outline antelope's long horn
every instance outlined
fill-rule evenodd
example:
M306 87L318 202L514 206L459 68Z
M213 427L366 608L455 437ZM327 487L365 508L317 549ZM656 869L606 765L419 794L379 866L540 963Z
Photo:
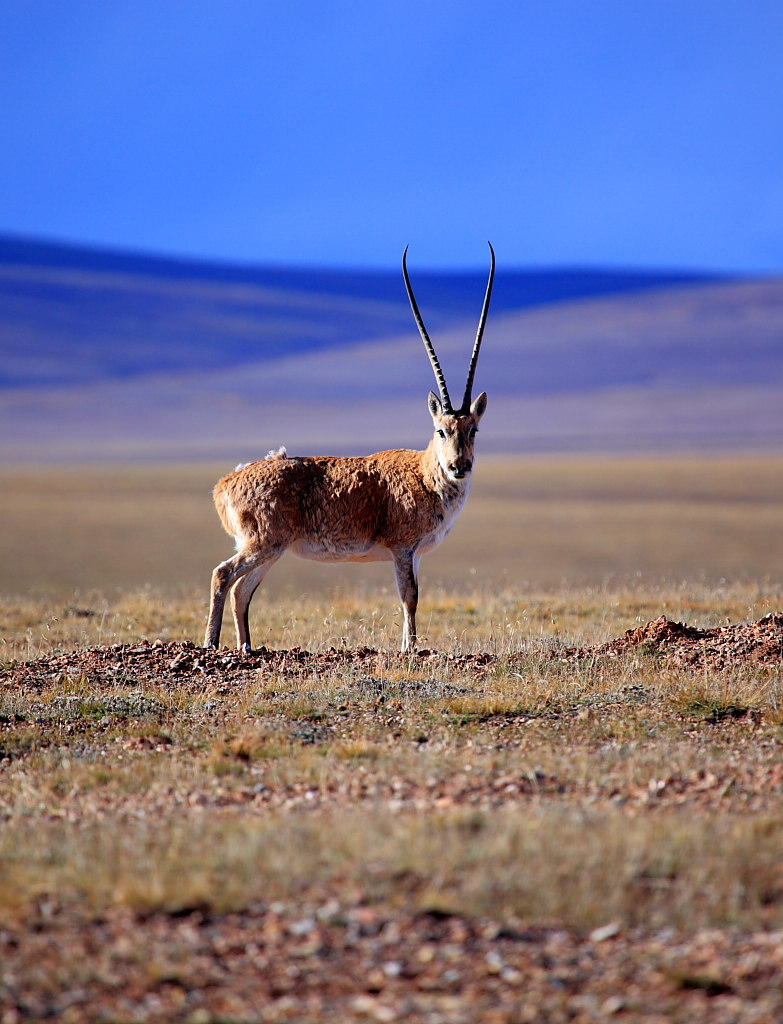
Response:
M406 258L408 247L406 245L402 260L402 268L404 280L409 300L415 320L432 365L439 390L444 413L453 414L453 409L451 403L444 376L431 341L426 330L415 299L406 268Z
M495 267L495 255L492 245L488 242L491 255L491 266L483 305L468 372L461 412L467 414L471 406L473 381L483 334L488 312L492 290Z

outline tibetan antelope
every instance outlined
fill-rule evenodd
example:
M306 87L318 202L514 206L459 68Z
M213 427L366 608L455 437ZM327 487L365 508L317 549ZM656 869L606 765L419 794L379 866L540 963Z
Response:
M251 651L248 614L251 598L271 566L288 550L302 558L328 562L393 560L404 619L401 650L410 650L416 643L417 576L421 556L438 546L450 530L468 495L477 427L487 405L485 392L472 401L473 380L490 301L495 265L494 252L490 244L491 266L461 407L453 408L440 364L421 318L406 269L407 246L402 259L403 276L413 315L433 368L441 398L429 392L428 405L435 432L426 450L394 449L363 457L289 457L283 448L220 479L214 490L215 505L225 530L234 537L237 554L215 567L212 577L210 610L204 646L218 646L225 600L230 588L238 648Z

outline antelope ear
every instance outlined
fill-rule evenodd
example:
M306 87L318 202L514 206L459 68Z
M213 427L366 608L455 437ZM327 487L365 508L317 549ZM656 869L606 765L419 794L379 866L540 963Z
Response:
M470 407L470 414L478 419L482 417L486 409L487 403L487 397L486 392L482 392L475 400Z
M443 408L440 399L431 390L428 395L428 407L431 417L434 419L443 415Z

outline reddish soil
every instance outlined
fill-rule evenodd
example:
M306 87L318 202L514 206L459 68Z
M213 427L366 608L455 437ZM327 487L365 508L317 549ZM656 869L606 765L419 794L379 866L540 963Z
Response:
M366 647L355 649L330 649L314 653L298 648L276 651L262 647L247 655L229 648L204 649L191 642L164 642L160 640L83 649L14 664L0 671L0 685L39 690L65 678L87 677L93 684L111 686L126 684L165 683L199 691L209 685L228 686L257 677L257 673L283 679L350 668L372 675L395 661L432 662L442 672L448 668L482 674L499 660L493 654L447 655L421 649L414 655L396 655ZM604 644L588 647L565 647L548 650L545 656L556 659L618 658L640 650L653 653L674 665L714 669L743 665L776 664L783 662L783 614L770 614L755 622L700 629L661 617Z
M122 1021L183 1021L199 1024L268 1021L313 1022L396 1021L449 1024L632 1021L647 1024L778 1024L783 1018L783 936L772 933L732 934L704 930L693 933L626 931L611 923L584 936L557 927L525 926L502 928L489 921L340 903L332 897L320 905L257 905L237 914L211 915L195 908L178 915L156 914L145 919L119 909L97 917L45 903L0 928L0 1020L7 1024L46 1020L69 1022Z
M675 665L714 669L744 664L779 663L783 660L783 614L768 614L755 623L732 624L710 629L699 629L669 619L663 616L642 626L629 630L622 636L602 645L590 648L574 648L562 653L579 658L624 655L637 648L642 648L660 655Z
M261 675L266 678L297 678L348 668L372 675L394 661L414 659L417 663L431 658L439 663L481 670L496 659L487 654L459 656L437 655L424 649L413 655L395 655L369 648L339 649L332 648L315 653L299 648L275 651L262 647L249 654L226 648L208 649L199 647L192 642L165 642L159 640L82 649L17 663L0 672L0 685L15 686L39 691L65 678L79 679L82 675L98 686L132 685L136 687L149 683L172 685L197 692L223 686L228 689L239 682L249 682Z

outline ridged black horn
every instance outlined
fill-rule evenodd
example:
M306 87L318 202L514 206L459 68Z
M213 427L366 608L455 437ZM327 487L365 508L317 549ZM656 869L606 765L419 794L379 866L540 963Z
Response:
M491 255L491 266L482 310L468 372L465 391L461 411L464 415L469 412L472 399L472 393L473 381L483 334L488 312L492 290L495 267L495 255L491 243L488 242Z
M432 344L426 330L415 299L406 268L406 258L408 246L406 246L402 257L402 268L404 280L413 315L431 362L439 390L444 413L454 414L444 376Z

